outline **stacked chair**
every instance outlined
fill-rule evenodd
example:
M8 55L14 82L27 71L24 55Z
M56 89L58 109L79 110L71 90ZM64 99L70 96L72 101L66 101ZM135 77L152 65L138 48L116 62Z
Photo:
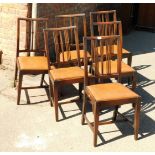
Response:
M136 71L131 66L132 58L132 54L128 51L122 48L123 41L122 32L122 26L121 21L117 21L116 12L115 10L90 12L90 36L87 35L86 16L84 13L79 14L59 15L55 16L56 22L56 26L51 28L47 26L48 19L40 18L35 19L29 18L25 19L23 18L19 18L17 23L17 54L16 58L15 81L17 81L17 75L19 70L18 90L17 103L19 105L21 89L23 75L28 74L42 74L40 86L43 87L44 75L48 73L49 81L50 103L54 106L55 114L55 120L59 122L59 91L62 86L69 84L79 83L79 96L81 100L83 94L82 115L81 122L83 126L86 121L93 132L93 142L94 146L97 146L97 136L99 133L98 129L99 125L114 123L117 119L118 114L123 115L118 112L118 108L126 104L132 104L135 110L133 126L134 128L134 139L138 140L139 121L141 97L133 91L136 89ZM28 29L27 30L27 43L26 49L20 51L20 20L27 22ZM107 122L99 121L100 112L106 107L110 108L114 106L114 110L112 120ZM38 22L45 21L45 27L41 24L41 30L35 34L35 41L36 45L34 50L33 44L34 44L34 27L33 21ZM92 107L94 122L90 122L87 116L87 106L88 102ZM42 39L44 39L44 46L41 51L39 50L38 37L39 32L43 33ZM122 78L131 78L132 84L131 89L122 84ZM38 52L42 54L38 56L30 56L30 53L26 56L19 56L20 52ZM52 64L50 57L51 53L56 56L55 62ZM127 64L122 61L123 58L127 58ZM106 83L107 79L112 81L110 83ZM35 32L39 29L36 24Z

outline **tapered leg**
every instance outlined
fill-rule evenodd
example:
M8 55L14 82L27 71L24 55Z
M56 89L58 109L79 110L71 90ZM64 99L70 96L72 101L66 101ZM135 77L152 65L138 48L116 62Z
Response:
M134 122L134 139L137 140L138 140L138 137L139 125L140 111L140 99L135 105L135 109Z
M42 74L40 85L41 86L43 86L43 82L44 80L45 74Z
M84 90L83 100L82 111L82 115L81 124L84 125L85 121L86 107L87 97L86 96L86 92Z
M19 71L19 78L17 92L17 105L19 105L21 93L22 82L23 76Z
M113 119L111 120L116 121L117 114L119 106L115 106L115 109L113 115Z
M97 145L97 135L98 131L99 117L99 113L98 108L96 103L94 106L94 110L93 108L94 112L94 140L93 144L94 142L94 147L98 146Z
M54 102L55 114L55 118L57 122L58 120L58 86L54 85L53 94L54 92Z
M18 70L17 65L16 63L15 69L14 82L14 87L16 87L17 76Z

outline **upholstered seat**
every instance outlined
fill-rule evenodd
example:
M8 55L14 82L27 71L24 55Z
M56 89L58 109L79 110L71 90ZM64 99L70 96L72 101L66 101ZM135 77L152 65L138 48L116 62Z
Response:
M21 56L17 58L18 64L21 70L48 70L48 68L47 57L43 56L31 56L29 57L25 56Z
M123 62L121 62L121 72L122 76L124 74L132 73L136 71L131 67ZM118 73L117 68L117 60L113 61L111 61L110 75L111 74L117 74ZM110 72L107 70L107 63L106 65L107 61L104 61L103 64L103 73L106 74ZM98 71L101 75L102 73L102 66L101 68L102 64L100 61L99 63Z
M123 85L119 83L109 83L107 84L99 84L91 85L86 87L87 94L89 94L91 98L93 98L96 102L107 101L110 103L110 101L126 100L138 98L140 97L135 93Z
M77 62L77 53L75 50L71 51L69 53L69 56L67 51L64 52L64 61L63 60L63 53L60 53L60 62L64 62L65 61L72 60L76 60ZM84 59L84 50L80 50L80 59ZM87 56L88 58L91 57L89 53L90 52L87 52Z
M81 79L79 78L83 79L84 77L84 70L82 68L78 67L69 67L65 68L59 68L51 70L50 69L50 74L54 81L68 80Z

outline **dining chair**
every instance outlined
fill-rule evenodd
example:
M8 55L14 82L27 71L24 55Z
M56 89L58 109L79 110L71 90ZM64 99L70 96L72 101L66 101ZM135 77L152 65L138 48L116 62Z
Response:
M140 107L140 96L122 84L119 83L120 80L122 75L122 69L121 65L122 57L121 39L120 35L113 35L111 36L98 36L84 37L84 50L87 51L87 48L90 46L90 42L93 42L93 48L92 52L94 53L94 58L92 59L93 63L93 68L92 66L93 71L91 78L88 76L88 63L87 52L85 52L84 61L84 68L85 72L84 81L84 95L83 102L82 115L82 119L81 121L82 125L86 123L84 122L86 121L93 132L93 142L94 146L97 146L97 135L99 135L98 127L101 125L114 123L117 119L117 115L119 114L122 116L116 109L113 114L112 121L99 121L99 117L100 113L103 109L104 108L110 108L122 105L131 103L134 104L135 113L134 114L134 121L133 125L134 129L134 139L137 140L138 138ZM114 73L118 75L118 81L113 83L100 83L101 78L102 80L106 79L107 77L111 78L111 73L113 69L112 66L113 61L111 59L111 53L114 45L116 45L117 53L117 57L118 57L116 62L117 64L116 73ZM90 121L86 115L87 108L86 110L86 108L88 101L92 107L93 116L94 122L90 122ZM97 52L99 45L102 50L100 56L98 50ZM94 77L94 84L90 83L90 79ZM104 50L103 45L107 47ZM104 53L106 53L106 61L105 58Z
M55 117L56 121L59 121L58 112L58 91L63 85L70 84L79 83L83 83L84 79L84 71L81 67L79 50L78 33L76 26L68 26L70 27L50 28L44 29L44 33L45 47L47 55L49 55L51 51L56 53L56 60L55 65L56 63L56 68L52 70L51 70L49 65L48 71L50 79L51 101L52 99L55 110ZM73 30L74 34L73 36L75 41L76 47L74 51L76 55L76 65L72 66L73 61L74 61L71 56L72 51L70 47L70 43L71 45L72 43L70 39L70 34ZM81 97L82 90L80 86L79 90L79 94ZM50 60L48 56L48 64L50 64ZM62 59L60 61L60 54L62 55ZM50 50L50 46L52 50ZM66 52L66 56L65 58L65 54Z
M116 10L109 10L105 11L102 11L90 12L90 26L91 36L94 36L95 35L93 27L93 23L96 22L108 22L117 21L117 17ZM122 49L122 54L123 58L127 58L127 64L131 66L132 62L132 53L127 50L123 48ZM107 32L105 31L105 36ZM106 26L105 29L106 30Z
M14 85L15 87L18 82L17 91L17 106L20 103L21 89L25 89L45 87L46 86L43 86L44 79L44 75L48 73L48 64L43 42L43 28L46 28L47 26L48 19L46 18L18 18L17 21L17 42L16 57L15 72ZM41 83L40 81L40 86L34 87L22 87L23 76L26 75L39 75L37 74L42 74ZM18 81L17 81L17 77L18 77Z
M77 28L79 39L79 45L80 51L79 49L80 59L81 65L85 64L84 63L83 61L84 59L83 41L83 36L87 36L87 32L86 17L85 13L81 13L77 14L73 14L61 15L57 15L55 16L56 20L56 26L59 27L74 26L78 27ZM71 31L70 35L71 43L70 45L71 49L75 49L76 48L73 31ZM77 55L75 51L72 51L71 54L71 59L73 60L77 60ZM67 58L67 53L64 53L64 56L67 61L66 56ZM62 61L62 53L60 56L60 60ZM87 52L89 58L90 56L88 51L88 53Z
M121 49L122 47L122 26L121 21L114 21L112 22L93 22L92 25L92 33L94 34L95 29L96 31L96 35L99 36L117 35L120 35ZM121 62L121 77L124 78L122 77L128 78L128 82L129 82L129 78L132 82L132 89L134 90L136 87L136 70L133 69L133 68L122 61ZM116 61L112 61L114 62L110 64L112 65L111 75L115 76L117 79L117 74L115 74L117 69L117 53L117 43L115 46L115 43L111 52L111 58L116 60ZM104 50L106 50L106 46L107 45L103 45L103 47L99 46L97 48L99 49L97 49L99 53L97 54L101 55L102 49L103 48L105 48ZM106 53L104 53L104 57L106 58ZM92 54L94 53L93 51ZM122 50L123 52L123 49ZM93 58L93 55L92 56Z

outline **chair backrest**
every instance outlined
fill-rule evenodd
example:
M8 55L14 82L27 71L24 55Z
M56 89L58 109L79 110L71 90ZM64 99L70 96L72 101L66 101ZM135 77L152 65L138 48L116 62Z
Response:
M71 26L76 26L78 30L79 38L79 44L82 49L83 47L83 36L87 36L86 20L86 16L85 13L82 13L78 14L73 14L63 15L59 15L55 16L56 20L56 25L57 27L64 26L62 27ZM73 30L71 34L70 33L71 37L71 41L73 45L73 49L75 47L73 34Z
M43 40L43 29L46 28L47 28L48 20L48 18L18 18L17 21L17 56L19 56L19 53L24 52L26 52L28 56L32 52L42 53L43 55L45 54L45 50Z
M121 71L122 51L120 37L120 35L113 35L109 36L98 36L84 37L84 49L85 53L84 58L85 79L86 85L88 82L88 61L87 52L86 52L89 46L91 46L91 44L89 43L93 42L93 44L91 52L93 52L92 64L91 71L95 78L105 78L112 77L111 70L113 69L111 63L115 63L116 67L115 74L116 75L120 76L121 72ZM112 50L114 45L118 47L116 48L117 52L117 59L116 61L112 61L111 54Z
M113 21L117 21L116 10L108 10L106 11L100 11L94 12L90 12L90 26L91 36L95 36L94 35L92 31L93 23L96 22L106 22Z
M49 57L50 51L49 53L51 47L54 46L53 50L51 51L54 51L56 56L56 60L55 65L57 65L57 67L61 66L62 68L62 65L68 63L68 64L72 64L73 62L72 63L71 53L71 49L70 45L72 44L71 42L70 33L74 32L73 35L75 41L76 49L74 52L76 52L77 56L77 60L76 61L79 66L80 66L80 58L79 47L78 36L78 32L76 26L69 26L69 27L51 28L44 29L44 33L45 47L46 52ZM61 62L60 59L60 54L62 57ZM66 59L66 55L67 57L67 62ZM50 59L49 62L50 64ZM75 63L75 60L74 61Z

